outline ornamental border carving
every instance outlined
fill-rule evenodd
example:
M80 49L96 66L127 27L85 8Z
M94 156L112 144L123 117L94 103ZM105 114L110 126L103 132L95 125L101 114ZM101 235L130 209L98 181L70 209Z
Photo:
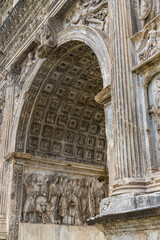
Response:
M10 204L9 221L9 225L8 240L17 240L18 238L19 226L21 215L22 196L23 186L23 165L17 164L13 164L13 169L10 171L13 171L12 174L11 184L10 189L11 189L10 196Z

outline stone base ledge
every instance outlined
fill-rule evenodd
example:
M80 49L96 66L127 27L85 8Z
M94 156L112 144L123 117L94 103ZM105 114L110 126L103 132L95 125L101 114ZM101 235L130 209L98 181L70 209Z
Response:
M7 235L5 234L0 234L0 240L6 240L7 239Z
M130 220L134 219L143 218L155 217L160 216L160 193L152 193L154 194L133 195L129 195L114 196L103 199L101 203L100 210L100 215L99 215L94 218L92 218L87 221L89 225L95 224L98 223L103 224L112 222L116 222L126 220Z

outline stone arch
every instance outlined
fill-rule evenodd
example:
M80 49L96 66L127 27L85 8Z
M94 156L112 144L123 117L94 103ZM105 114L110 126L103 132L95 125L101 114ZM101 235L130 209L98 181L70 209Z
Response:
M85 26L83 27L76 27L63 31L58 34L58 46L41 65L35 77L30 85L30 89L26 95L24 103L19 118L19 122L16 129L15 152L27 152L36 155L40 155L44 157L49 157L47 153L53 147L53 143L58 144L55 148L64 150L65 146L67 146L70 152L73 139L68 140L67 142L59 136L60 139L55 139L51 142L44 131L47 131L55 135L57 127L59 131L63 131L64 126L63 119L61 124L53 129L50 122L47 122L48 131L45 126L41 127L39 126L40 120L38 118L37 120L34 131L41 131L39 132L42 142L41 144L36 136L32 138L33 142L33 152L29 147L30 144L28 139L31 139L31 128L34 127L34 121L31 121L40 104L36 101L41 101L43 110L47 108L47 104L51 104L51 98L49 101L46 96L50 94L54 96L54 89L60 82L58 74L56 76L57 68L61 67L58 71L64 72L67 67L69 66L64 64L63 59L69 57L72 65L72 61L71 58L78 57L79 53L75 54L74 52L82 50L84 54L88 52L91 56L88 55L88 62L95 61L95 66L93 62L92 72L97 73L97 78L91 81L91 88L95 87L94 91L87 92L85 96L92 94L92 104L86 105L89 110L96 106L97 111L93 113L90 124L85 117L79 122L71 122L76 125L80 126L83 122L87 124L90 132L85 133L85 128L79 132L85 139L86 146L85 151L89 150L88 155L91 156L96 154L99 160L103 158L103 164L104 162L104 154L105 144L104 140L105 136L104 127L104 115L103 108L94 102L94 96L104 87L110 84L110 71L109 56L105 40L102 35L95 30ZM54 125L56 121L58 123L60 117L55 120L58 108L55 107L55 113L51 113L50 110L46 110L45 115L45 120L49 114L52 119L54 119L52 123ZM75 63L74 61L73 66L70 66L70 75L76 76L81 69L80 64L76 68L71 70ZM67 114L67 110L63 111L62 109L66 101L62 101L60 108L60 116L65 117L69 112ZM77 142L75 147L80 154L84 155L77 136L76 135ZM74 135L75 131L74 126L67 127L70 133ZM81 108L83 108L83 112L85 115L85 109L78 102L77 115ZM69 122L77 119L76 113L74 112L74 116L70 116ZM38 149L42 147L45 149L45 144L46 144L46 150L43 155ZM59 159L63 158L63 160L72 160L69 155L65 158L60 156ZM93 128L91 131L91 122L99 124L97 126L93 124ZM94 115L101 119L103 114L103 124L100 119L95 119ZM62 94L67 90L62 88L60 94ZM79 85L83 85L84 81L79 81ZM35 143L38 143L38 148L35 152L36 147ZM51 74L54 74L55 79L52 78ZM93 132L95 131L99 131L97 135ZM54 157L54 154L50 154L51 157ZM72 48L71 54L69 53L71 48ZM69 77L68 79L64 81L70 81ZM95 147L97 152L93 151ZM82 101L85 101L82 96ZM98 160L93 163L98 163ZM46 143L48 140L48 147ZM67 135L67 130L65 128L66 133ZM75 109L71 110L75 112ZM82 64L86 64L81 62ZM75 73L71 71L75 71ZM65 74L63 74L63 78Z
M83 42L91 48L97 57L101 70L103 81L103 85L104 89L107 85L110 85L110 71L111 69L110 64L110 60L108 46L108 40L107 36L103 32L96 30L93 28L85 26L80 26L76 27L72 27L72 28L61 31L58 36L58 44L59 46L66 42L73 40L77 40Z

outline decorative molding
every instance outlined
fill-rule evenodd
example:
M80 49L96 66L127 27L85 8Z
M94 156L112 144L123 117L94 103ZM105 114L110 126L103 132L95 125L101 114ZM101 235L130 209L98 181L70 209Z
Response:
M13 168L12 169L13 173L12 174L10 190L11 190L10 195L10 203L9 222L9 227L8 236L8 240L16 240L18 239L19 225L21 217L22 196L23 186L23 165L17 164L13 164Z
M104 104L110 101L111 101L111 85L110 85L106 87L99 92L95 97L95 101L100 104Z
M105 167L97 166L96 167L91 165L73 162L72 163L68 161L59 161L55 159L51 158L43 158L26 153L14 152L9 154L5 157L5 158L7 162L11 162L12 160L16 161L17 164L21 164L31 166L33 167L38 165L40 167L49 169L53 169L53 168L58 171L64 169L64 171L69 173L72 172L76 172L80 174L91 176L99 176L106 177L107 175L106 169Z

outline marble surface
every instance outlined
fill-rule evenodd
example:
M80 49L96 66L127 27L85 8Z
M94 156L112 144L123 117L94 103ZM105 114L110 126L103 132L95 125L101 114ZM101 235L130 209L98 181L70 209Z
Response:
M19 239L20 240L31 240L29 239L36 240L78 240L105 240L104 234L102 233L93 226L70 226L58 225L48 224L44 225L40 224L28 224L22 223L24 224L20 224Z

